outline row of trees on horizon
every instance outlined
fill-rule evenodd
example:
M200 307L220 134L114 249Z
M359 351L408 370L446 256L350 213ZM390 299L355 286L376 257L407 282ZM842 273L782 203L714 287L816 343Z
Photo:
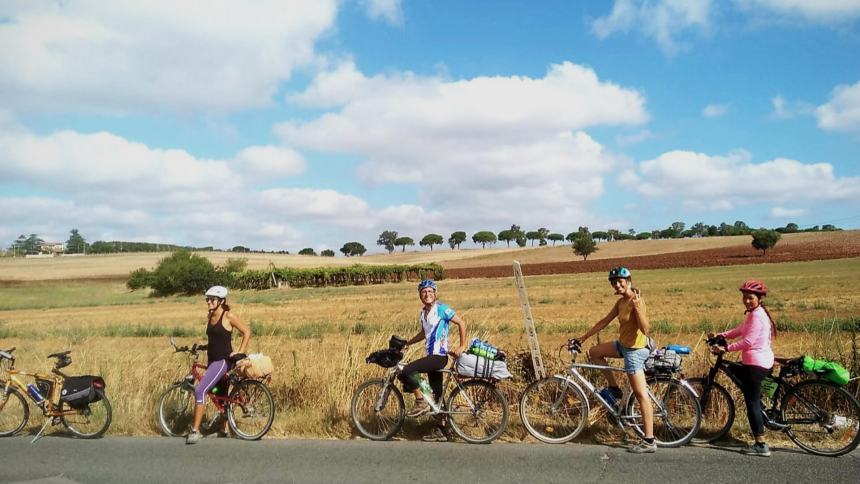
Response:
M615 229L590 232L587 225L565 235L543 227L532 231L525 231L518 225L513 225L508 229L496 233L488 230L473 233L470 240L483 248L504 241L509 248L513 242L517 247L536 246L547 246L567 242L575 246L580 239L589 239L593 242L625 240L671 239L683 238L752 235L755 230L771 230L779 234L803 232L834 231L843 230L831 224L801 228L795 222L773 229L752 229L744 221L737 221L733 224L708 225L700 222L688 227L684 222L675 222L666 228L636 233L632 228L625 232ZM195 247L145 242L97 241L88 244L77 228L71 229L69 238L64 245L64 254L99 254L133 252L150 252L173 251L182 249L198 251L219 251L212 246ZM7 255L21 255L50 253L52 249L36 233L28 236L20 235L11 245ZM426 234L418 241L418 245L433 250L434 246L442 246L446 243L453 250L457 250L470 238L465 231L454 231L447 239L440 234L432 233ZM389 254L399 247L402 252L416 244L415 239L405 236L394 230L384 230L378 237L376 245L384 248ZM368 249L360 242L352 241L344 244L339 250L345 257L362 256ZM329 248L318 252L312 248L308 247L300 250L299 255L334 257L336 253ZM288 250L272 251L255 250L239 245L228 250L237 253L261 253L290 254Z

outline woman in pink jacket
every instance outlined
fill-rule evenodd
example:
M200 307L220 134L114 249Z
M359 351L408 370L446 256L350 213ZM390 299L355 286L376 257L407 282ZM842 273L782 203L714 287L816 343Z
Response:
M770 452L764 440L764 425L761 404L761 385L764 378L770 374L774 361L774 354L771 348L772 340L776 334L775 323L767 310L762 303L762 299L767 293L767 288L763 281L747 280L740 288L746 316L745 320L740 326L719 334L729 340L738 339L726 346L713 346L711 351L715 354L738 351L742 353L742 366L733 367L733 372L740 381L747 409L748 420L755 440L754 444L742 450L743 454L768 457ZM712 332L709 337L715 336Z

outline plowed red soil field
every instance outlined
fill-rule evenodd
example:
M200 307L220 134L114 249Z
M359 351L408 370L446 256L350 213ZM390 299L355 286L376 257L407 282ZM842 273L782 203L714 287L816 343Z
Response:
M612 267L623 265L632 269L652 269L757 264L821 260L860 257L860 238L857 231L835 233L832 238L810 242L801 242L779 245L768 251L766 256L762 256L760 251L749 246L729 247L714 249L608 259L527 264L522 266L524 275L540 275L597 272L607 271ZM477 278L508 277L513 276L510 264L501 266L449 269L445 269L445 277L454 279Z

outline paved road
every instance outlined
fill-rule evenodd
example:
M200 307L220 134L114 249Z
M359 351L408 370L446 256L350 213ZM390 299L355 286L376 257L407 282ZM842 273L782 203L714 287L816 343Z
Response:
M735 449L694 447L662 450L652 455L631 455L621 448L582 444L553 445L496 443L486 446L451 443L285 440L268 440L253 442L209 438L194 446L186 446L181 439L112 437L93 441L47 436L31 446L27 437L0 439L0 482L27 482L45 484L67 484L79 482L290 482L301 483L360 482L547 483L597 482L604 483L647 482L660 483L716 482L725 483L857 483L860 475L860 451L837 459L816 457L790 449L777 450L770 459L742 456Z

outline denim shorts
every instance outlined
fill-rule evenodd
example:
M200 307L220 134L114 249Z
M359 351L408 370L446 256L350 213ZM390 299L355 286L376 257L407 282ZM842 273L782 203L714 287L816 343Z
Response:
M639 371L644 371L645 363L650 354L650 350L647 348L638 348L636 349L624 347L617 339L615 343L616 348L624 360L624 369L627 374L633 374Z

